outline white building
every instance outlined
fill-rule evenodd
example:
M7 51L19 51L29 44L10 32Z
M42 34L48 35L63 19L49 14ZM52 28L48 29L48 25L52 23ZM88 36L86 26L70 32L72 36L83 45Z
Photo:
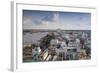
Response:
M40 47L36 47L32 49L32 55L34 58L35 55L39 55L41 51Z
M53 39L50 41L50 45L57 45L59 43L58 39Z

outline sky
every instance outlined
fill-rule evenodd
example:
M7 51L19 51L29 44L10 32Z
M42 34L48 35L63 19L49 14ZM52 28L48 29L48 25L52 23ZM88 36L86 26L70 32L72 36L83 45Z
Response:
M76 30L90 30L91 28L91 13L74 12L62 12L48 11L43 11L29 10L23 10L23 28L26 29L41 29L39 28L44 29L58 29L58 28L60 29L73 30L71 29Z

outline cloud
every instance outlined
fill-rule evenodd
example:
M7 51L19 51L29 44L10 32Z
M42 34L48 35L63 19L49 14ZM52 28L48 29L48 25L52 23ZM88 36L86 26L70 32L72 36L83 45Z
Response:
M58 28L62 29L66 30L64 29L69 30L90 30L91 26L89 25L87 25L83 23L79 24L81 23L77 24L73 21L67 22L66 21L60 22L59 20L59 16L55 15L55 17L53 16L44 16L38 19L36 19L31 16L24 16L23 25L24 23L24 29L58 29Z
M53 21L53 16L51 15L47 16L45 16L40 20L43 21Z
M28 28L32 26L36 26L41 24L41 20L38 19L38 20L30 16L24 16L23 21L24 28L27 27Z

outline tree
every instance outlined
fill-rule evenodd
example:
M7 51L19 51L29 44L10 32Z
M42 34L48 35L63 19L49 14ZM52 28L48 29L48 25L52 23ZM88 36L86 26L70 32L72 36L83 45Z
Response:
M50 46L50 42L51 40L54 36L53 32L52 34L48 34L44 37L42 39L40 43L40 46L43 47L41 48L45 50L46 49Z

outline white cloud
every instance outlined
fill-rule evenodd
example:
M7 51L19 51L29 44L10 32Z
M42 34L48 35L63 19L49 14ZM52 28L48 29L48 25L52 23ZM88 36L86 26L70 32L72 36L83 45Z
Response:
M56 17L57 19L57 21L54 17L51 19L55 19L55 21L46 21L44 20L40 21L42 20L37 20L37 22L35 18L33 21L32 17L24 17L24 22L23 20L24 28L25 29L56 29L61 28L59 29L73 30L90 30L91 26L87 25L83 23L79 24L74 24L74 23L72 20L73 24L67 23L66 22L64 23L65 22L61 23L58 21L60 19ZM36 21L36 23L34 22Z

